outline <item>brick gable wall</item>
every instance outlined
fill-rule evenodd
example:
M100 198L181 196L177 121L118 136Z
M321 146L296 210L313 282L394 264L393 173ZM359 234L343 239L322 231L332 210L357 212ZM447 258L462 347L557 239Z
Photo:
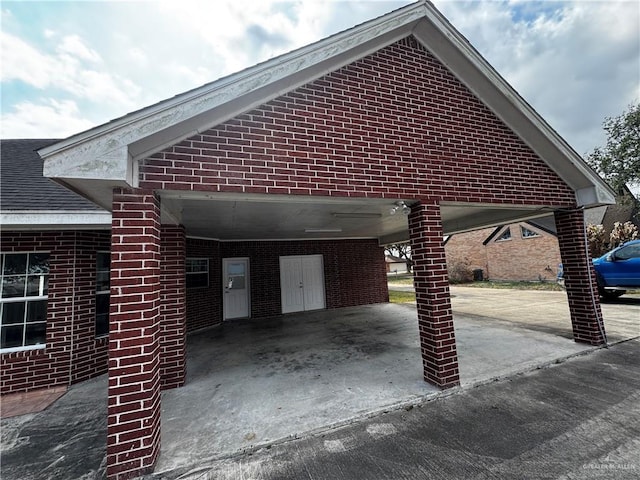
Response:
M141 187L151 189L400 198L437 198L446 201L549 205L573 205L575 196L567 185L441 64L411 36L237 117L180 143L141 162L140 173Z

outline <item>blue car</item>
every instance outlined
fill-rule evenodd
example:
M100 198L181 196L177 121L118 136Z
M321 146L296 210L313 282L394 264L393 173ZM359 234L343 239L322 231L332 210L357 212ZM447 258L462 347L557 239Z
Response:
M628 288L640 288L640 240L632 240L614 249L602 256L593 260L594 267L596 272L599 293L603 299L614 299L624 294Z

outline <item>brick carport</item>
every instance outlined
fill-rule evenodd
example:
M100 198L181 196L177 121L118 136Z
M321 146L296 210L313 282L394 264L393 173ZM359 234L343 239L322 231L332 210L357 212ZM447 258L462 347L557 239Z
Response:
M424 379L444 389L460 383L443 242L444 234L545 215L555 215L575 340L596 345L606 342L593 273L584 241L583 207L613 202L613 193L429 3L419 2L342 33L116 120L39 151L45 162L45 174L75 189L111 211L111 301L109 351L108 477L125 478L152 470L160 448L160 391L184 383L186 325L184 263L188 236L227 240L289 240L373 238L381 243L411 240ZM253 203L263 205L276 228L268 228L248 215L234 215L235 207ZM282 213L293 205L317 205L317 210L288 217ZM388 215L395 202L403 202L411 208L408 217Z

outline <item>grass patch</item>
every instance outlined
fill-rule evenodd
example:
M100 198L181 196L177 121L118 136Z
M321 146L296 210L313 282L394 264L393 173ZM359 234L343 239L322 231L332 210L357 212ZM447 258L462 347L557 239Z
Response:
M387 276L388 282L390 285L405 286L413 286L413 274L391 274Z
M391 290L393 291L389 291L389 303L412 303L416 301L416 296L414 292L395 291Z
M563 291L563 288L555 282L538 282L516 281L480 281L482 282L477 282L461 284L459 286L478 288L504 289L527 290L550 291Z

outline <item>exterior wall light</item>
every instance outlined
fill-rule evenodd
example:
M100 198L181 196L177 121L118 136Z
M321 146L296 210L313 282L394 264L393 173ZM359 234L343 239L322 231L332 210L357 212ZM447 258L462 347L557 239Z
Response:
M394 206L389 211L390 215L394 215L399 211L403 214L408 216L411 210L410 207L406 205L407 204L403 201L397 201L399 202L395 202Z

